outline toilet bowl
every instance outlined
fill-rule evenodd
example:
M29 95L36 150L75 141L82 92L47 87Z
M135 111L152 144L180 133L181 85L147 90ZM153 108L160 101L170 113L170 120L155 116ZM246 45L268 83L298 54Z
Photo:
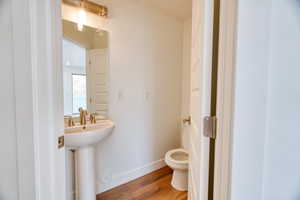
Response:
M165 161L168 166L174 170L171 184L175 189L182 191L186 191L188 188L188 152L183 149L175 149L166 153L165 157Z

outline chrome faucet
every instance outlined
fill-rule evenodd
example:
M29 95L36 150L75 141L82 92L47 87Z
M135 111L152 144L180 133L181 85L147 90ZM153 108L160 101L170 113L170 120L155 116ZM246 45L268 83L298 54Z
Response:
M80 116L80 125L86 125L86 119L87 111L82 108L79 108Z

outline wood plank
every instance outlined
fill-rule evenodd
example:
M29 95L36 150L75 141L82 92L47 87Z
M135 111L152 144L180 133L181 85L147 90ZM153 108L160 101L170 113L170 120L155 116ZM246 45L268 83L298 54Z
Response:
M187 192L178 191L174 189L171 185L172 171L169 167L165 167L160 169L142 177L123 185L117 187L103 193L97 195L97 200L187 200Z

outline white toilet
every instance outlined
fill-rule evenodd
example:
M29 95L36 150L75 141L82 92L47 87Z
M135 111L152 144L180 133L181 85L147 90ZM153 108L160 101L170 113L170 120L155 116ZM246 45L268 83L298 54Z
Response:
M174 170L171 185L176 189L182 191L186 191L188 188L188 152L183 149L175 149L166 153L165 157L165 161L168 166Z

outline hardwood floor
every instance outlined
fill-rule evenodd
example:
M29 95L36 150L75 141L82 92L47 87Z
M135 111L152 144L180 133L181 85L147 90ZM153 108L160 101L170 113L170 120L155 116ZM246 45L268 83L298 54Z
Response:
M120 186L108 191L101 194L97 195L97 200L187 200L187 192L183 192L173 189L170 183L172 176L172 171L169 167L165 167L126 184Z

